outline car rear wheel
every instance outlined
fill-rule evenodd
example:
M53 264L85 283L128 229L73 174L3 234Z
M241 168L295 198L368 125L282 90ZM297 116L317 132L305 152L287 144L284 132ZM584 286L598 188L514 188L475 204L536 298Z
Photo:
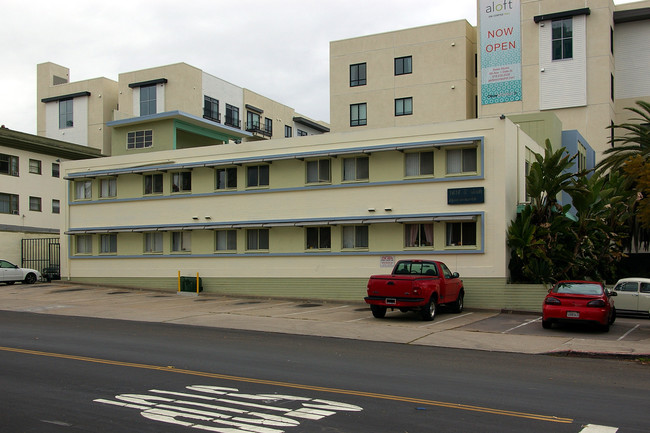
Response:
M615 322L616 318L616 310L617 309L613 308L611 314L610 321L609 319L609 324L611 325Z
M36 275L33 273L28 273L24 280L25 285L26 284L32 284L36 282Z
M551 329L552 327L552 322L549 320L542 320L542 327L545 329Z
M374 305L370 305L372 313L375 318L384 318L387 310L387 308L385 307Z
M421 315L422 320L426 321L430 321L434 320L437 310L437 305L435 299L432 298L423 308L422 306Z

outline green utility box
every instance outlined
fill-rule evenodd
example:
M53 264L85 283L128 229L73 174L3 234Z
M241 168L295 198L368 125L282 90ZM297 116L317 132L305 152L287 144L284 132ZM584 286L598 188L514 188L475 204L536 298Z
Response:
M197 293L197 277L190 277L180 276L180 290L184 292L192 292ZM202 280L199 276L198 281L198 292L203 292Z

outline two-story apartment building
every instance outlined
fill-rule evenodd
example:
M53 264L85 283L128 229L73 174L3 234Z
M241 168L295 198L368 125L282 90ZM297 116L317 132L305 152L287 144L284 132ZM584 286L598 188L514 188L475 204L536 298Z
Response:
M612 75L598 69L604 61L616 71L616 58L609 45L600 59L604 31L608 40L616 41L615 7L608 1L598 0L592 3L513 0L507 4L517 7L507 13L488 13L479 0L479 28L462 21L351 39L331 43L331 133L270 140L261 145L253 140L254 131L240 130L241 144L233 126L224 124L218 130L206 128L197 112L182 110L142 115L143 100L153 106L149 93L135 90L147 86L164 86L163 99L173 96L170 74L152 73L121 79L124 117L108 123L114 130L110 159L65 163L68 204L64 218L64 274L77 281L175 289L177 275L201 275L205 291L254 295L362 299L367 275L384 272L399 258L439 258L462 275L468 290L466 305L503 307L491 287L506 293L509 254L505 240L507 224L516 216L517 206L527 200L524 181L528 166L546 139L580 156L581 169L592 167L606 143L608 124L619 119L611 93ZM554 74L556 68L578 69L587 75L586 98L568 101L580 74L567 76L569 90L563 91L556 82L540 84L540 77L530 72L539 67ZM267 112L275 132L287 115L266 105L262 97L243 105L254 121L265 122ZM623 27L648 18L645 9L630 8ZM556 88L556 106L544 105L548 86ZM184 97L198 99L207 93L185 87ZM625 36L626 40L644 39L645 26ZM163 128L158 131L146 123L153 118ZM637 58L648 54L636 44ZM498 48L509 55L489 56ZM217 133L234 134L225 141ZM155 105L162 103L156 89ZM637 96L646 98L642 85Z

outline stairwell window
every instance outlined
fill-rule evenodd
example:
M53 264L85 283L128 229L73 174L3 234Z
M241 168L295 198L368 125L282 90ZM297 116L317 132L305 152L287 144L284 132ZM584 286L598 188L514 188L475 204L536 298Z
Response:
M59 101L59 129L63 129L70 128L74 126L73 115L73 99L67 99Z
M573 32L572 28L573 20L570 16L569 18L560 19L552 21L552 60L556 60L569 59L573 58Z

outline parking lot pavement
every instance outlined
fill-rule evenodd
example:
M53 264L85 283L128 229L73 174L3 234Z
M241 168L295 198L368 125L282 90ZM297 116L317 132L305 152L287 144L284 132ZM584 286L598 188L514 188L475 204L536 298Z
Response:
M540 314L511 314L494 311L466 310L458 315L442 311L433 322L422 322L415 313L388 312L384 319L375 319L363 301L345 303L275 299L240 298L206 294L165 292L98 287L64 282L30 284L0 285L0 310L153 322L320 336L459 348L527 353L576 352L627 355L650 355L650 319L619 317L608 333L586 326L555 326L551 329L542 329Z

